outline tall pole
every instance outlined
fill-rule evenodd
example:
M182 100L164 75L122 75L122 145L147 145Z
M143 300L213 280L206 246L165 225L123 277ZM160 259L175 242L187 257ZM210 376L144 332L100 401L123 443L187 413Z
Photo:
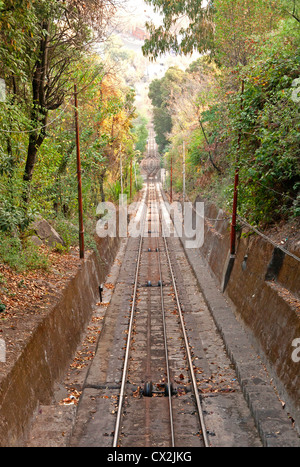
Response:
M171 168L170 189L170 204L172 204L173 200L173 156L171 156Z
M133 168L133 163L131 158L130 167L130 202L132 199L132 180L133 172L132 174Z
M121 145L120 147L120 166L121 182L121 195L123 195L123 169L122 158Z
M186 192L186 170L185 153L185 142L183 142L183 203L185 202Z
M237 212L238 196L239 174L239 157L241 141L241 128L238 135L238 144L236 162L235 174L234 187L233 208L231 228L230 252L233 257L236 253L236 230ZM241 101L241 111L243 108L243 104L244 84L244 80L242 80Z
M77 87L75 84L74 88L75 102L75 117L76 135L77 157L77 166L78 188L78 195L79 217L79 241L80 255L80 259L84 259L84 235L83 214L82 191L82 177L81 162L80 147L79 126L78 103L78 98Z
M134 161L134 165L135 177L135 181L136 187L136 189L138 185L137 182L137 172L136 165L137 163L135 159Z
M235 173L234 191L233 204L232 222L231 225L231 244L230 249L231 255L235 255L236 249L236 229L237 211L238 193L239 173L239 168L237 167L236 166Z

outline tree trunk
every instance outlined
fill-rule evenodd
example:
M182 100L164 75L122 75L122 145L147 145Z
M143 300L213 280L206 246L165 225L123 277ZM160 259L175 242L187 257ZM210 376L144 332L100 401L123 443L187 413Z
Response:
M23 199L26 207L27 203L28 204L30 196L30 187L33 176L34 168L36 163L37 157L38 152L46 136L46 129L45 127L47 123L47 111L42 122L43 127L39 133L35 132L30 134L29 139L26 164L24 172L23 179L25 183L23 195ZM37 118L36 120L33 116L32 121L37 124Z
M39 56L36 62L32 82L32 93L33 103L31 115L31 120L33 131L30 133L28 147L26 164L23 178L24 182L28 183L27 187L25 187L23 197L25 203L27 204L29 200L30 184L32 180L34 169L36 163L38 151L42 144L46 136L46 130L48 111L46 107L45 94L46 84L46 75L48 67L48 48L49 24L46 20L42 25L42 31Z
M44 139L45 138L41 135L31 134L29 138L29 142L28 147L26 164L23 178L25 182L31 182L32 180L35 165L37 158L37 154L40 147Z

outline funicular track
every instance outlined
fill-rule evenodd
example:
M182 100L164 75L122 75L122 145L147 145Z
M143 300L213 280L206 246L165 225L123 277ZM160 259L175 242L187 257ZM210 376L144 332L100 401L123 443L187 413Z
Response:
M159 192L159 185L148 179L146 200L147 210L144 222L144 231L140 239L126 350L114 437L113 447L126 446L127 439L131 441L133 436L142 438L137 443L148 446L158 444L175 447L185 442L190 446L209 446L194 370L188 339L186 332L175 278L172 267L160 206L162 199ZM185 398L193 408L193 433L186 434L182 431L178 392L182 403ZM141 424L133 434L132 421L141 418ZM176 375L189 383L185 385L174 384ZM131 389L127 390L128 383L138 388L133 397ZM127 422L131 412L133 418ZM162 419L156 418L159 412ZM156 414L155 423L152 417ZM159 441L156 437L159 430Z
M86 377L70 443L72 447L147 448L193 448L213 446L261 446L261 441L221 337L218 332L187 258L170 217L158 177L159 160L155 143L148 145L148 153L143 165L145 180L144 190L141 202L134 218L140 227L135 235L130 234L126 240L119 271L105 317L96 353ZM146 169L152 167L155 159L156 171Z

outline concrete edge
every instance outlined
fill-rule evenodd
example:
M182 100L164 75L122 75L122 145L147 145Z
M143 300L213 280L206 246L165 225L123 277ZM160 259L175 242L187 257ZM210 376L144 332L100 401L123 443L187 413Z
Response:
M50 307L46 315L37 325L16 361L7 374L2 379L0 385L0 447L7 447L21 446L29 428L31 421L39 406L51 403L55 383L65 371L68 364L80 341L85 326L91 315L93 306L96 302L99 293L98 287L106 275L107 268L109 268L119 248L119 239L113 243L105 242L105 247L100 261L98 252L89 253L66 285L59 299Z
M77 418L84 400L86 392L94 388L88 382L90 371L94 363L94 359L89 361L86 367L80 370L80 375L77 375L75 387L81 394L77 403L73 405L60 405L59 401L61 398L61 385L64 381L57 381L58 385L54 395L54 399L50 405L41 406L38 411L34 416L28 433L24 442L26 447L70 447L70 443L73 436ZM114 263L110 266L105 279L115 287L104 289L102 298L104 306L100 304L93 304L93 316L102 316L101 327L101 331L94 344L95 357L98 350L100 341L106 325L107 312L111 305L111 301L120 272L121 266L120 262L124 255L127 244L127 238L120 242ZM83 345L81 341L78 346L77 350L81 351ZM68 397L64 389L63 391L64 397ZM86 324L87 329L91 324L90 322Z
M182 237L181 242L188 261L193 271L206 303L212 315L217 328L223 339L226 350L231 361L234 366L245 398L250 409L264 446L269 447L300 447L300 437L296 430L293 426L288 414L283 409L281 402L267 377L267 374L262 362L255 351L243 327L237 320L231 307L226 300L204 259L199 251L186 249ZM249 378L250 371L253 376Z

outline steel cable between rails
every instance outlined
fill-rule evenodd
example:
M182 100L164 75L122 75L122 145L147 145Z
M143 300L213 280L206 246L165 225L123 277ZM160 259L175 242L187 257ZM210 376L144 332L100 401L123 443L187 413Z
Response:
M159 271L160 281L160 289L161 301L163 324L164 334L164 338L165 356L167 373L168 389L169 408L171 431L172 447L175 447L175 438L173 417L172 400L172 393L170 373L169 364L168 347L167 340L167 329L166 325L165 312L163 290L163 282L161 264L161 257L160 253L158 237L157 238L157 248L159 257L158 258ZM160 213L159 204L157 197L157 192L155 189L155 200L158 212L159 220L159 229L161 226L162 236L163 234L163 226Z
M202 430L203 439L205 447L211 447L208 439L206 427L200 398L196 378L194 372L194 367L191 355L189 342L186 330L181 306L178 293L175 276L173 270L172 266L168 247L166 237L163 230L163 223L162 226L162 234L165 246L170 273L171 274L174 291L182 329L183 336L184 338L186 351L189 364L190 372L194 394L196 401L197 408L201 430Z

